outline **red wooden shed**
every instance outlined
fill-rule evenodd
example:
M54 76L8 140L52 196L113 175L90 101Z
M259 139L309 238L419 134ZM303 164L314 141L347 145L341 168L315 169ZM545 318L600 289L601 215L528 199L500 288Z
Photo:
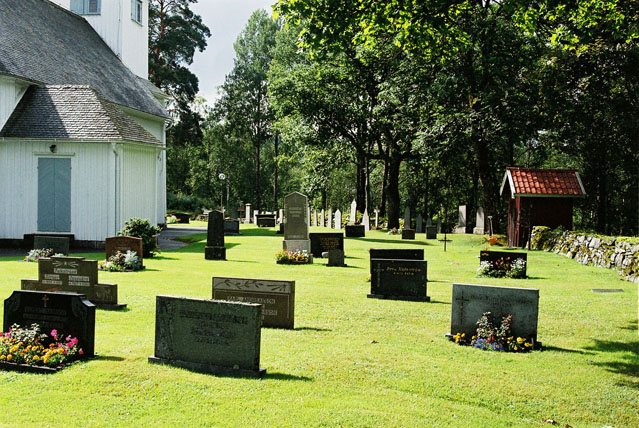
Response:
M572 230L573 204L574 198L586 196L586 192L577 171L564 169L534 169L514 167L507 167L501 186L500 194L509 197L508 218L508 245L513 247L525 245L529 238L530 232L533 226L547 226L553 228L561 226Z

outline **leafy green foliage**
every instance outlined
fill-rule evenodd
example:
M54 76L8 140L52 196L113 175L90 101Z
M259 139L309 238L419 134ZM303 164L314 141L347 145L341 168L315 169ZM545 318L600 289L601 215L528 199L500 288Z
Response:
M125 222L125 225L122 230L118 232L118 236L130 236L142 238L143 248L143 257L152 257L157 251L157 242L156 235L160 233L161 229L157 226L151 225L148 219L142 219L134 217Z

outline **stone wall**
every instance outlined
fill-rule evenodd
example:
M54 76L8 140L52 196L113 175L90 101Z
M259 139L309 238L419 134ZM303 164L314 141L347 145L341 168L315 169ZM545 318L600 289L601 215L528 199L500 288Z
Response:
M639 238L633 240L626 237L613 237L559 230L552 230L548 227L538 226L533 228L531 244L531 248L554 252L572 258L583 264L614 269L628 281L639 282Z

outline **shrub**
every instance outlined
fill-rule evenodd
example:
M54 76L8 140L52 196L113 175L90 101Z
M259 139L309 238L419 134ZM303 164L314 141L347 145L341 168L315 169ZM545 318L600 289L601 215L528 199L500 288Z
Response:
M168 224L173 224L177 223L177 217L173 215L168 215L166 218L167 225Z
M117 234L120 236L129 236L138 237L143 240L143 257L152 257L157 251L157 246L156 235L160 233L161 229L157 226L151 225L148 219L142 219L133 217L126 222L124 228Z

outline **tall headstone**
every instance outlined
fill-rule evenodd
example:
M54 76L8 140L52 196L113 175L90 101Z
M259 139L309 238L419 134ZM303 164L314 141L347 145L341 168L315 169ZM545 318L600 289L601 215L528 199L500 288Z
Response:
M331 228L333 227L333 213L332 208L329 208L327 212L326 227Z
M252 213L251 208L251 204L249 203L246 204L245 214L245 218L244 223L246 224L250 224L251 222L251 217Z
M263 314L262 325L266 327L294 329L294 321L295 281L288 281L261 279L226 277L212 277L212 299L237 302L263 304Z
M335 213L334 225L334 229L341 229L342 223L341 211L338 208Z
M357 205L356 200L353 200L351 204L350 210L349 223L350 224L355 224L357 219L356 216L356 211Z
M477 208L476 217L476 226L473 230L473 233L479 235L483 235L485 230L485 222L484 211L483 207L479 207Z
M434 225L432 223L432 220L429 216L426 221L426 226L430 226Z
M375 208L374 212L375 214L375 229L378 229L379 227L379 209Z
M306 219L308 228L309 227L311 226L311 213L310 208L311 207L307 206L307 212Z
M325 213L323 207L320 212L319 219L319 225L320 227L324 227L325 225Z
M24 327L28 327L35 322L40 325L42 333L49 335L52 329L58 330L60 334L69 335L77 338L79 344L83 351L83 358L89 358L94 356L95 329L95 306L82 294L63 292L49 292L14 290L11 296L4 301L4 314L3 331L7 332L14 323Z
M411 229L411 214L410 207L407 206L405 209L404 218L404 228L409 229Z
M423 233L423 219L421 214L418 214L416 220L416 225L415 229L416 233Z
M458 218L458 224L455 229L455 233L458 234L462 234L466 233L466 228L467 224L466 221L467 217L466 216L466 205L461 205L460 207L459 205Z
M365 231L370 231L370 220L369 215L367 209L365 209L362 219L362 224L364 225L365 229Z
M253 222L256 226L257 224L257 220L259 212L259 210L253 210Z
M294 192L284 197L285 211L284 236L283 249L289 251L303 251L310 252L310 244L308 228L308 206L307 197L299 192Z
M279 209L278 212L278 221L276 222L281 223L283 222L283 209Z
M224 221L223 214L221 211L216 210L209 212L207 236L207 244L205 248L205 260L226 260L226 250L224 244Z
M312 224L314 227L318 226L318 216L317 209L314 209L313 211Z
M477 322L485 312L491 312L497 322L509 314L513 315L512 332L515 337L520 337L537 340L538 309L539 301L539 289L504 287L453 283L450 334L465 333L467 337L473 336L477 329Z
M259 368L260 356L262 313L262 305L258 304L194 299L158 295L156 300L155 345L154 355L148 358L149 362L176 366L199 372L252 377L262 377L266 371Z

